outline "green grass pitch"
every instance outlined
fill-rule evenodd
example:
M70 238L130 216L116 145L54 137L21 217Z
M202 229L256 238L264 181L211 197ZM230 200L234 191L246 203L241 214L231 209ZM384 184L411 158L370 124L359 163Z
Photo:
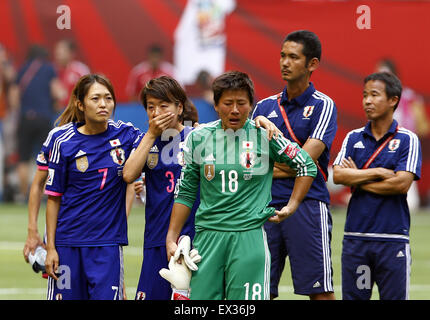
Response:
M34 273L29 264L25 263L22 252L27 232L27 210L25 206L19 205L0 205L0 300L20 300L25 299L38 300L46 298L47 280L43 279L40 274ZM428 247L430 240L430 211L421 211L411 216L412 225L411 230L411 249L412 259L410 293L410 299L419 300L430 300L430 254ZM129 299L133 299L138 281L142 259L142 253L144 222L144 210L142 206L134 206L129 219L129 246L124 248L125 278L126 291ZM345 209L332 210L333 220L332 256L333 265L335 293L337 298L341 299L341 285L340 264L342 237L345 218ZM287 300L307 300L306 296L295 295L293 291L288 261L279 287L280 295L278 299ZM40 210L39 225L39 231L44 232L44 207ZM373 299L378 299L377 287L373 289Z

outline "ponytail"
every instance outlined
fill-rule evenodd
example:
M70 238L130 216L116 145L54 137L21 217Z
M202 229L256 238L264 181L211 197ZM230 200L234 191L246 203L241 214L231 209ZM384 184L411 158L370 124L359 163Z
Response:
M84 122L85 118L84 119L84 114L80 109L79 111L78 105L77 90L78 86L75 86L72 93L67 106L62 113L56 120L54 124L56 126L61 126L66 124L70 122Z

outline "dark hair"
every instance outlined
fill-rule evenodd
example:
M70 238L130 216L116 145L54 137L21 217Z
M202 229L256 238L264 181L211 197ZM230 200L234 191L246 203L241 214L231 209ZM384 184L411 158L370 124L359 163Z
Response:
M390 72L397 76L398 76L398 73L396 65L394 61L388 58L385 58L379 61L379 65L382 65L386 67L390 70Z
M368 75L364 80L364 84L365 84L369 81L374 81L378 80L384 82L385 84L385 91L387 98L398 97L398 101L394 107L395 111L400 101L402 90L402 86L401 82L397 76L392 73L384 72L378 72Z
M32 44L28 50L27 55L27 60L31 60L35 59L46 60L48 57L48 50L44 47L38 44Z
M57 119L55 122L56 125L60 126L70 122L84 122L85 118L84 114L78 107L78 102L84 103L85 96L87 95L89 90L92 85L96 82L106 87L112 96L114 102L114 106L116 106L116 99L113 87L109 79L99 74L88 74L81 77L76 84L73 90L67 106L61 115Z
M161 45L155 44L153 44L149 46L147 50L148 54L158 54L162 55L164 52L163 47L159 46Z
M249 76L245 73L238 71L229 71L217 77L213 82L212 87L214 98L215 105L218 105L220 99L223 93L228 90L238 91L239 90L243 90L247 92L250 104L252 105L254 101L254 85L252 81Z
M303 45L303 54L306 58L306 65L311 59L316 58L321 61L321 56L322 52L321 43L317 35L311 31L305 30L300 30L289 33L284 40L284 43L288 41L299 43Z
M155 78L148 81L140 93L140 100L146 110L147 108L147 99L148 95L149 95L157 99L171 103L175 103L178 107L181 103L183 107L183 112L178 118L181 123L185 121L192 121L193 124L198 121L198 115L197 110L193 104L188 98L184 90L181 86L176 80L169 76L160 76L162 77Z

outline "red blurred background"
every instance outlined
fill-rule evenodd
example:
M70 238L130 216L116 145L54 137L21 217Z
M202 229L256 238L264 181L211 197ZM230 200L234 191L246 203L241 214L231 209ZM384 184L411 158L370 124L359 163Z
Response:
M383 57L392 58L397 64L402 82L424 96L427 114L430 104L430 88L426 78L430 71L427 61L430 50L430 42L427 34L430 29L430 3L421 1L331 1L236 0L236 9L226 18L227 49L226 70L236 69L247 72L255 82L257 98L263 98L280 91L284 85L279 73L279 53L281 44L286 34L297 29L307 29L315 32L321 40L323 48L321 68L313 74L312 79L318 89L333 98L337 105L339 129L332 149L332 160L337 153L345 135L349 130L363 126L366 120L361 107L362 78L374 71L376 62ZM101 72L108 76L114 84L119 101L126 101L125 88L127 77L132 67L144 59L147 47L155 42L164 47L167 60L172 62L173 52L174 32L186 4L185 0L0 0L0 40L10 52L17 67L23 62L29 45L36 42L44 45L52 52L55 42L64 38L74 38L79 45L78 58L87 64L93 72ZM422 139L423 159L422 179L419 183L420 195L426 205L430 183L426 175L430 168L430 143L427 137ZM71 10L71 29L59 30L56 26L59 5L68 5ZM363 4L368 5L371 11L371 28L360 30L356 24L358 18L357 7Z

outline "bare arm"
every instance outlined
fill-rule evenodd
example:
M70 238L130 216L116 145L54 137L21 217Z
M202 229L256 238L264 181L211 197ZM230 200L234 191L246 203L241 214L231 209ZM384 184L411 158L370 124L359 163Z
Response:
M140 175L147 160L148 155L157 137L148 132L144 136L136 149L129 157L126 162L124 166L123 173L123 177L124 181L130 184L134 182Z
M368 183L377 180L386 179L390 178L394 176L394 171L392 170L380 167L376 168L362 169L358 169L351 157L348 157L348 159L342 159L341 165L335 165L333 168L333 179L334 183L338 184L342 184L348 186L356 186L360 185L364 183Z
M148 132L145 134L135 151L130 155L125 164L123 171L123 177L124 181L128 183L132 183L138 178L142 171L143 167L146 162L149 152L155 141L157 137L161 135L164 130L168 128L173 118L173 113L166 113L157 116L151 120L150 119Z
M294 178L296 175L296 170L295 170L291 168L287 165L283 163L281 163L275 162L273 170L273 178Z
M56 250L55 243L55 237L57 225L58 217L61 201L61 197L55 196L48 196L46 211L46 221L47 243L46 247L47 251L47 256L45 261L45 265L48 275L56 280L58 279L55 273L59 265L59 259L58 254Z
M267 136L268 140L271 140L272 137L275 136L275 138L279 136L277 135L282 135L282 132L277 128L275 124L274 124L264 116L258 116L254 119L256 127L258 128L262 127L263 128L267 131Z
M126 196L126 214L128 220L128 218L132 208L135 196L134 185L133 183L127 185Z
M282 221L292 215L297 209L300 204L303 200L307 193L314 179L313 177L306 176L296 177L295 181L293 191L289 200L286 206L281 209L280 211L276 210L275 215L267 219L272 222L278 223Z
M37 170L36 172L30 189L28 205L28 232L26 241L24 247L23 252L25 260L28 262L28 256L31 251L32 255L38 245L44 246L41 238L38 231L38 218L41 201L47 176L47 171L43 170Z
M429 133L430 129L430 127L425 109L425 105L423 101L417 100L412 103L412 104L411 108L415 119L416 127L416 132L419 136L424 137Z
M12 84L9 89L8 95L8 99L11 110L18 111L20 108L20 90L18 85L14 84Z
M414 174L410 172L404 171L397 171L393 177L380 181L363 184L359 187L363 190L377 194L382 195L408 194L407 193L414 179Z
M305 143L302 148L303 149L309 154L314 161L316 163L317 163L319 158L326 148L326 146L324 142L320 140L316 139L310 138Z
M172 210L169 227L166 238L167 260L169 261L171 256L173 256L176 250L177 246L176 242L184 225L190 214L191 208L180 203L174 203Z
M60 105L59 102L62 101L67 98L67 94L68 94L66 90L63 86L58 78L55 78L51 80L50 85L50 89L51 95L54 101L55 108L58 110L62 110L65 106Z

